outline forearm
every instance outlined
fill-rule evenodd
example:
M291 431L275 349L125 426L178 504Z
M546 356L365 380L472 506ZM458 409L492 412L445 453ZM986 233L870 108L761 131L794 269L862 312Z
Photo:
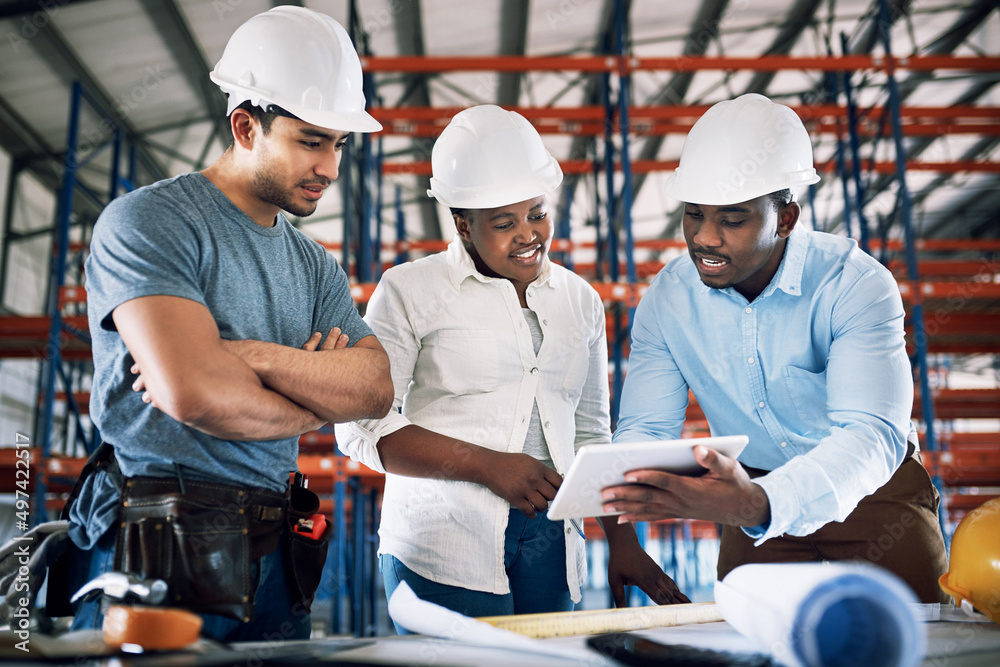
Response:
M527 454L499 452L439 434L415 425L409 425L381 438L377 447L386 472L408 476L465 481L481 485L531 518L536 516L537 511L544 511L555 496L561 479L558 473Z
M243 359L256 374L264 385L329 422L338 423L363 419L384 417L391 406L393 391L387 355L382 349L356 345L350 348L309 351L261 341L226 341L227 348Z
M404 476L454 480L485 484L490 460L496 452L455 438L448 437L415 425L408 425L379 439L377 447L380 459L387 472Z
M632 545L639 546L638 539L634 526L631 523L619 524L617 515L598 517L598 521L605 535L609 550L620 548L625 548Z
M184 400L167 405L158 403L155 393L151 395L153 405L163 410L182 423L220 439L246 441L283 439L297 436L320 427L325 421L303 407L264 386L254 372L234 356L206 376L198 391L187 396Z

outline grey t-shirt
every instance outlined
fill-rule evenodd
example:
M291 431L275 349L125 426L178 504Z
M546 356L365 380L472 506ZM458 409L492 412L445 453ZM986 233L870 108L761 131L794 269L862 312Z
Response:
M555 470L555 465L551 457L541 424L537 402L535 400L522 452L530 455L549 467ZM536 313L529 308L521 308L530 332L534 350L537 356L543 339L543 332Z
M95 365L90 413L105 440L113 444L124 475L176 476L175 463L180 465L185 478L283 490L290 472L296 468L297 438L266 441L224 441L187 426L146 403L131 389L133 360L114 327L111 315L116 306L134 298L153 295L173 295L204 304L212 314L224 339L253 339L299 348L315 330L327 334L335 325L348 335L352 344L372 333L354 307L346 274L326 250L291 226L281 213L272 229L258 226L200 173L189 173L151 185L114 200L102 213L96 225L86 266L89 319Z

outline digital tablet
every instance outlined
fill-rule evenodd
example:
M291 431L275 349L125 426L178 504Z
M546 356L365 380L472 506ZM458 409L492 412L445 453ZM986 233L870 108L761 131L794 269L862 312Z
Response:
M587 445L580 448L547 513L549 519L555 520L612 515L604 510L600 492L606 487L624 484L625 472L641 469L656 469L682 475L698 475L706 470L694 460L693 447L703 445L735 459L748 442L748 436L741 435L595 445Z

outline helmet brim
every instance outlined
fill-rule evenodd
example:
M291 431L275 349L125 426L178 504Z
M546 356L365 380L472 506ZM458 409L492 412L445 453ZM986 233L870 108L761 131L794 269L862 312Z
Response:
M341 113L312 110L290 106L285 106L284 108L292 114L305 122L327 129L336 131L369 133L381 131L383 127L378 121L365 111L350 113Z
M558 189L563 179L563 173L557 161L550 156L548 164L542 169L514 182L495 185L484 185L480 187L450 188L437 178L432 177L430 181L431 189L427 190L427 194L446 206L453 208L480 209L490 209L514 204L548 194Z
M209 76L212 81L218 85L228 97L228 106L227 115L246 100L264 109L268 104L275 104L302 121L327 129L335 131L368 133L380 131L384 126L364 110L353 112L333 112L307 108L302 106L276 102L268 97L267 91L232 83L212 71Z

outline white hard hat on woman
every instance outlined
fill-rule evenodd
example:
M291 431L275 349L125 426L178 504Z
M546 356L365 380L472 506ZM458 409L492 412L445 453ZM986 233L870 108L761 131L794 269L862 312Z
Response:
M521 115L494 105L482 105L466 109L456 114L437 140L432 151L432 176L427 193L443 204L452 208L486 209L519 202L552 192L560 185L563 175L558 163L547 150L535 128Z

